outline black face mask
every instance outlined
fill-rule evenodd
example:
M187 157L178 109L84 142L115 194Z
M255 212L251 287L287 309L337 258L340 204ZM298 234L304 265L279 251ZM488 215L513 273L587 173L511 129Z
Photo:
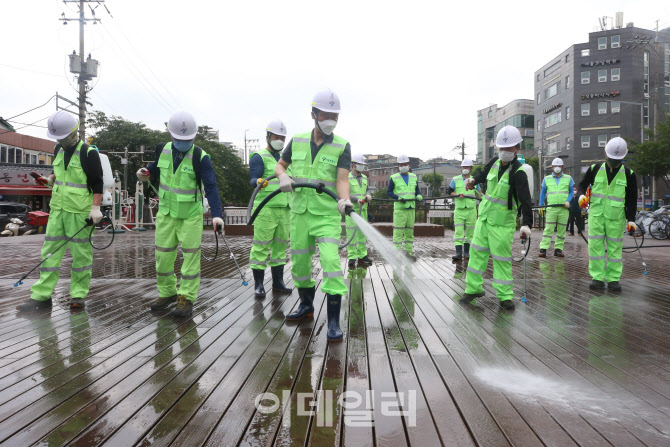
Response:
M622 164L621 160L617 160L609 158L607 158L607 162L610 166L612 168L618 168Z

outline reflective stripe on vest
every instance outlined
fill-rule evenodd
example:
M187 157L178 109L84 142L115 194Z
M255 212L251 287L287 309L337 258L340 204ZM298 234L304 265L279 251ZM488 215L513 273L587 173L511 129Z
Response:
M361 185L359 185L357 177L350 172L348 177L350 185L350 196L361 200L365 198L368 188L368 181L367 176L361 174ZM366 202L361 209L366 210L368 206ZM357 210L358 208L357 206L353 207Z
M53 162L53 168L56 179L54 183L50 205L51 209L60 209L74 213L89 213L93 202L93 193L88 190L87 177L81 164L81 149L83 145L83 141L79 141L71 157L67 170L65 168L65 155L64 148L61 148ZM88 147L87 153L96 149L92 147Z
M569 189L571 178L568 174L563 174L559 179L559 184L556 186L556 177L553 175L546 176L544 180L547 190L547 195L546 199L548 205L561 204L565 203L569 196Z
M326 188L336 193L337 171L337 164L348 142L337 135L333 135L333 141L324 143L313 161L311 150L311 132L295 135L292 141L291 162L295 183L308 183L316 185L323 183ZM295 190L292 205L292 212L300 214L308 210L315 215L331 215L337 213L337 204L328 194L318 194L313 188L300 188Z
M602 163L595 177L591 190L591 195L589 211L589 215L596 216L604 215L606 219L620 220L625 218L625 198L627 183L625 172L625 167L622 165L610 184L608 182L605 163ZM592 171L596 165L592 165L591 167Z
M399 198L406 199L406 204L398 201L394 202L394 209L402 209L415 208L416 188L418 181L417 176L412 173L408 173L408 181L406 184L400 173L397 173L390 176L394 183L393 193L399 196Z
M265 179L273 175L277 164L277 161L272 154L266 147L253 154L251 154L250 159L255 155L259 155L262 159L264 166L264 170L262 178ZM269 181L267 186L258 192L254 201L254 209L271 193L279 188L279 179L275 179ZM281 193L276 196L265 205L269 207L287 207L290 193Z

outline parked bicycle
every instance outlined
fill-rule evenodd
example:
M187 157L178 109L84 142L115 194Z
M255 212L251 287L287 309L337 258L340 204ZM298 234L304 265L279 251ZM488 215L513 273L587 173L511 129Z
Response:
M655 217L648 225L649 232L654 239L661 240L670 237L670 212L663 212Z

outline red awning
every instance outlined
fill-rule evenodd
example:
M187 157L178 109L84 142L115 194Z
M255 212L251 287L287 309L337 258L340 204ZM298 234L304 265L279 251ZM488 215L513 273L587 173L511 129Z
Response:
M52 192L50 188L42 186L32 185L0 185L0 194L7 195L43 195L50 196Z

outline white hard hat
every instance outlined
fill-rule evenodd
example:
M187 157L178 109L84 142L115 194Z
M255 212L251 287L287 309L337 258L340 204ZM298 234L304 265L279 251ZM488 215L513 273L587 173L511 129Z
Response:
M280 120L274 120L269 123L266 128L266 131L279 136L287 136L287 131L286 127L282 121Z
M523 140L519 131L516 127L509 125L505 126L498 132L496 140L496 146L499 148L504 148L513 147L522 142Z
M312 101L312 107L322 111L336 113L340 113L340 101L338 95L334 92L328 89L329 90L323 90L315 94Z
M168 129L173 138L179 140L193 140L197 134L198 128L195 118L191 113L184 111L178 111L171 115L168 124Z
M468 158L465 158L462 160L461 167L465 167L467 166L471 167L473 166L473 162L472 160Z
M366 161L362 153L357 153L352 156L352 162L360 164L366 164Z
M615 137L609 141L606 145L605 150L607 157L618 160L622 159L626 156L628 151L626 142L623 138L619 137Z
M555 158L552 162L552 166L564 166L564 163L562 159L560 158Z
M47 134L48 138L59 140L63 139L79 128L79 121L77 117L71 113L61 110L54 112L48 119L47 126Z
M409 163L409 159L407 155L403 154L402 154L398 156L397 161L399 164L404 163Z

